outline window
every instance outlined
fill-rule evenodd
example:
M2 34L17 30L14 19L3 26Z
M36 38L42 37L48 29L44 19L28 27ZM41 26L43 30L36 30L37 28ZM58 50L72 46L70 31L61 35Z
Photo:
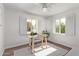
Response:
M66 19L64 18L60 18L62 19L57 19L56 21L56 25L55 32L58 33L65 33L65 24L66 26L65 22L66 24Z
M37 32L37 25L36 20L32 19L27 19L27 33L28 33L32 32L30 31Z

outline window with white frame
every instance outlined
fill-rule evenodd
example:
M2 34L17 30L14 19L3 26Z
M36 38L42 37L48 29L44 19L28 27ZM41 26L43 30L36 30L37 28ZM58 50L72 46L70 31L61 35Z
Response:
M26 23L27 21L27 34L31 32L37 32L37 23L35 19L27 19Z
M55 28L55 32L60 34L65 33L66 21L65 17L63 18L57 19L56 22Z

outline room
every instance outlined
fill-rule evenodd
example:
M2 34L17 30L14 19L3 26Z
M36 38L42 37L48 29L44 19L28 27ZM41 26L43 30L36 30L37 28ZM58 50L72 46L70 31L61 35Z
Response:
M78 44L79 40L79 26L78 28L79 22L79 3L0 3L0 56L79 56L79 42Z

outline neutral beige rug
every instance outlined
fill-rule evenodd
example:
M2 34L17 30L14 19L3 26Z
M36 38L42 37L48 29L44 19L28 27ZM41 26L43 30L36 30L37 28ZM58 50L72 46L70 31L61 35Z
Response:
M29 47L24 48L20 49L14 51L14 55L17 56L61 56L65 55L68 51L67 50L62 48L49 43L47 46L47 49L46 46L43 46L43 48L40 46L36 48L35 49L35 53L33 55L31 52L31 48Z
M34 55L37 56L46 56L56 51L57 49L54 48L48 45L47 44L47 49L46 46L43 46L43 48L41 47L35 48L35 52Z

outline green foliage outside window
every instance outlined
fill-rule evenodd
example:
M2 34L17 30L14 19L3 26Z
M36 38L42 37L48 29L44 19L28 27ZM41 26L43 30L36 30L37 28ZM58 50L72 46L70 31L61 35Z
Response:
M61 29L61 33L65 33L65 24L63 23L60 24Z
M31 22L27 22L27 31L31 31L32 27L32 23Z
M59 21L57 22L56 23L56 33L65 33L65 19L60 20L62 19L56 21ZM64 21L63 22L63 20L64 20Z

